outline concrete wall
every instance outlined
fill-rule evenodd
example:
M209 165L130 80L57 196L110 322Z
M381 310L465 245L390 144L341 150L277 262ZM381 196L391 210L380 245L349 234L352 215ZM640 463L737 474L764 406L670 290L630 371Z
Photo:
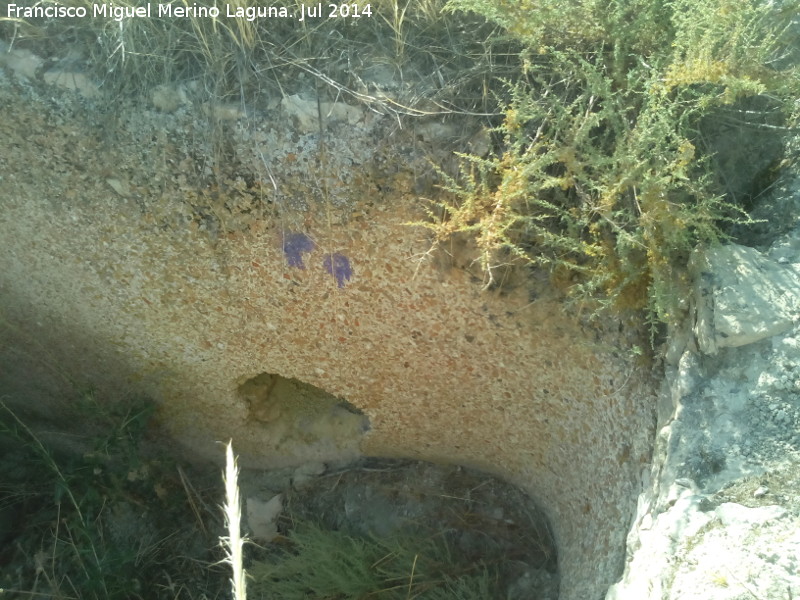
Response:
M419 195L432 192L425 182L426 156L437 156L412 125L398 132L393 121L364 112L359 122L331 125L324 157L313 133L298 136L283 109L219 128L235 146L226 163L192 141L210 137L194 113L168 115L121 106L113 137L104 137L108 125L87 122L80 103L52 105L46 93L23 92L0 79L0 183L0 336L0 389L10 403L69 415L71 393L93 384L104 397L122 399L143 393L158 401L160 422L184 446L200 456L219 457L216 440L233 439L245 465L269 467L313 460L343 460L359 454L418 458L474 466L502 476L531 493L550 517L559 546L563 599L599 599L622 571L625 539L650 453L655 401L645 370L629 351L636 337L613 321L591 326L563 313L557 296L544 281L534 290L509 286L505 292L482 292L461 258L418 263L431 244L420 230L405 224L421 217ZM302 383L317 387L363 411L365 418L317 396ZM196 185L216 168L219 184ZM283 393L274 392L273 381L281 381Z

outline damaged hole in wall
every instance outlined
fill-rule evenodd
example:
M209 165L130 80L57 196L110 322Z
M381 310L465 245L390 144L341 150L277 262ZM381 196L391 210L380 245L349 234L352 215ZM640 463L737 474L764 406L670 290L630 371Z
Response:
M559 584L556 547L547 518L523 491L490 475L462 467L405 460L366 458L337 469L321 463L308 463L296 469L242 472L240 483L246 502L246 529L257 544L251 545L248 590L278 598L323 597L330 598L399 598L482 600L558 600Z
M310 444L324 440L356 440L370 428L368 418L350 403L308 383L274 374L264 372L252 377L239 379L237 393L247 407L248 420L269 429L274 439L283 440L290 438L297 442Z

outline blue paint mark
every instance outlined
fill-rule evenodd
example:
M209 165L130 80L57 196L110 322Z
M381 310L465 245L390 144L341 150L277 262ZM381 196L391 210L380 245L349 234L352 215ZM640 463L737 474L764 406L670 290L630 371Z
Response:
M306 235L302 233L291 233L284 238L283 249L289 266L298 268L305 269L302 254L313 251L315 246L313 241Z
M347 257L338 253L326 255L323 262L324 268L332 275L336 278L338 287L341 288L345 286L345 280L349 281L353 273L350 263Z

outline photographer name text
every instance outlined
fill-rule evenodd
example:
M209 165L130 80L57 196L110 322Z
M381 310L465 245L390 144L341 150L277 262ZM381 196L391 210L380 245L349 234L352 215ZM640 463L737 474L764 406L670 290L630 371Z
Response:
M66 6L58 4L28 6L10 3L7 5L6 18L11 19L54 18L105 18L117 21L136 18L187 18L191 19L204 18L217 19L222 18L243 19L251 22L260 19L286 18L303 21L307 18L349 18L372 17L371 4L344 3L336 4L331 3L301 4L291 10L285 6L245 6L225 4L221 7L213 6L203 6L195 3L191 5L159 4L154 5L149 3L138 6L118 6L111 2L93 4L91 7L81 6Z

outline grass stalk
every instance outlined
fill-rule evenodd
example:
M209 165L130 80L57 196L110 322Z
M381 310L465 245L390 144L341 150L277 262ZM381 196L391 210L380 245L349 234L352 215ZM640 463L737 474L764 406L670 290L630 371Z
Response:
M222 544L226 551L226 562L230 564L232 570L231 585L234 600L246 600L246 573L243 566L243 551L244 539L241 535L241 500L238 485L238 467L232 451L232 442L228 442L226 449L226 469L224 474L225 496L224 512L228 536L222 538Z

